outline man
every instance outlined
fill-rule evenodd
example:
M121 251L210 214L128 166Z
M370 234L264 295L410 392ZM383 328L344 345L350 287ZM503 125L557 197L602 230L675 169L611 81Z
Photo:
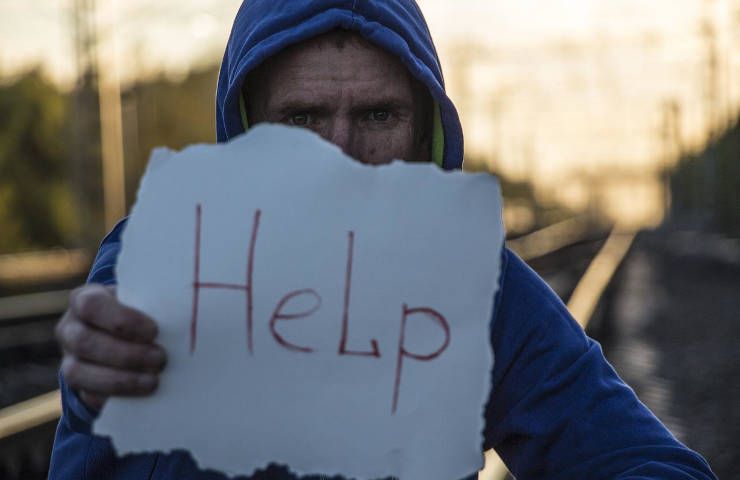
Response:
M238 12L221 69L217 97L217 139L224 142L243 132L251 124L269 120L312 129L361 162L380 165L398 157L408 161L432 161L447 169L460 168L463 159L462 132L455 108L446 95L435 49L418 7L411 0L247 0ZM503 251L501 278L491 325L491 342L495 357L490 398L485 413L485 449L495 448L517 478L614 478L709 479L714 477L704 459L677 442L612 371L596 343L586 337L551 290L514 253ZM200 472L186 453L152 454L116 458L108 440L88 434L96 412L110 395L143 395L153 392L166 355L154 342L157 328L151 319L118 303L112 290L101 285L115 285L114 268L123 224L119 224L103 241L88 280L90 284L73 293L68 311L57 328L64 355L60 379L63 396L63 415L58 427L50 470L50 478L224 478L214 472ZM286 468L273 465L252 478L292 478Z

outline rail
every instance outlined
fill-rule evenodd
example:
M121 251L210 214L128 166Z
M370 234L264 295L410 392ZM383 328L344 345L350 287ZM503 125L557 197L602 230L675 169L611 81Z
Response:
M593 225L588 216L582 215L567 219L514 239L507 241L507 246L525 260L530 260L547 255L565 247L587 239L592 231Z
M2 439L33 428L55 420L61 415L61 401L59 389L46 394L0 409L0 439Z
M92 258L89 251L84 249L58 249L46 251L31 252L16 254L6 254L0 255L0 284L29 284L53 281L81 276L87 272Z
M628 251L634 240L636 233L631 231L623 231L615 227L598 253L594 258L584 274L579 281L567 304L569 310L578 323L585 329L602 295Z
M5 297L0 298L0 327L4 324L13 322L19 319L24 319L55 314L63 312L66 308L71 290L59 290L53 291L36 293Z

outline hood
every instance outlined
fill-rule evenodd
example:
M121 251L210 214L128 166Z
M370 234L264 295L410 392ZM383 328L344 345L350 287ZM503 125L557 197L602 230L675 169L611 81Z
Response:
M240 107L242 85L248 73L263 61L287 46L338 28L356 31L366 39L398 57L414 77L426 85L435 102L435 129L433 151L439 152L439 161L446 170L461 168L463 157L463 134L457 111L445 91L444 82L438 57L423 15L414 0L247 0L242 3L235 19L219 73L216 103L217 141L224 142L244 132Z

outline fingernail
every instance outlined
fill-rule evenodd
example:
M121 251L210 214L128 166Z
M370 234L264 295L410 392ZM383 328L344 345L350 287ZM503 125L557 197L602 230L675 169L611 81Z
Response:
M148 359L149 363L158 367L163 367L166 362L166 356L162 350L158 349L151 349L148 354Z
M158 378L154 375L139 375L139 381L141 386L144 390L151 391L155 389L158 383Z

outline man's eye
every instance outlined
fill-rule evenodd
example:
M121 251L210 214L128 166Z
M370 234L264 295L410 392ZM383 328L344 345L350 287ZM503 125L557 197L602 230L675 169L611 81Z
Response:
M288 123L295 126L305 126L309 124L310 118L309 114L302 113L298 114L291 115L288 119Z
M373 110L368 113L368 120L376 122L386 122L390 119L391 113L387 110Z

